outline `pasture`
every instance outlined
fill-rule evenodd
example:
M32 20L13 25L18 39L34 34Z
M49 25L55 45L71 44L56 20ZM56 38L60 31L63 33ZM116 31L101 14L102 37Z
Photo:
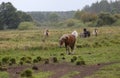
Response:
M0 78L51 78L111 78L119 78L120 76L120 27L99 27L98 30L98 36L92 36L88 38L82 38L78 37L75 49L75 54L71 55L67 55L64 46L61 48L59 48L59 39L63 34L70 33L74 30L78 31L78 33L82 32L82 28L75 28L55 29L49 29L50 35L48 38L46 38L45 42L41 41L43 40L43 31L42 29L32 30L12 30L0 31ZM90 30L91 32L95 29L92 27L86 29ZM26 70L28 70L29 74L28 72L26 76ZM87 72L92 72L90 73Z

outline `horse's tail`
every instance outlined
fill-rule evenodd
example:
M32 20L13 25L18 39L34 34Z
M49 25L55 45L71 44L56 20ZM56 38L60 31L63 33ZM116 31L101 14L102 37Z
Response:
M73 35L74 35L77 39L78 35L77 31L73 31L72 34Z

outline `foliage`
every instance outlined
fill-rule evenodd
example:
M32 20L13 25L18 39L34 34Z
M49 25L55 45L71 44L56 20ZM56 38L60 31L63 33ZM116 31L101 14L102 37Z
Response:
M35 29L36 26L35 25L33 22L21 22L18 27L19 30L24 30L31 29Z
M53 13L52 12L49 16L49 20L52 22L57 22L59 18L59 16L57 14Z
M6 72L0 72L0 78L9 78L9 74Z
M111 14L107 13L100 13L98 16L97 26L106 25L112 25L116 20Z
M95 13L105 12L109 12L114 14L115 13L120 13L120 8L119 4L120 6L120 1L118 0L113 1L115 2L112 1L108 2L108 0L101 0L100 2L96 1L98 2L92 4L91 6L87 5L83 8L83 12L84 11Z
M4 3L3 1L1 5L0 3L0 27L1 31L3 29L16 29L18 26L20 22L25 21L32 21L31 17L25 13L23 12L17 11L17 10L10 2Z
M79 21L74 19L73 19L69 19L65 21L65 24L69 27L73 26Z
M32 77L33 73L31 69L27 69L25 70L21 73L21 77Z

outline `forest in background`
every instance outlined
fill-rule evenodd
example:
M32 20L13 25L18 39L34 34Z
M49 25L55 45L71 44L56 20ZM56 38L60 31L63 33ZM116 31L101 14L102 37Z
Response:
M111 2L113 1L108 2L108 0L102 0L99 2L94 3L90 6L86 5L82 10L72 11L54 11L48 12L50 11L44 12L40 11L34 12L27 12L19 11L9 2L5 3L4 1L1 5L0 3L0 28L1 30L6 29L31 29L41 27L57 27L55 28L62 27L83 27L88 26L92 27L105 26L120 26L120 1L118 0Z
M91 6L87 5L81 10L73 11L67 11L51 12L40 12L42 11L34 12L27 12L39 25L40 26L49 26L64 27L62 26L67 27L75 26L73 27L88 26L103 26L105 25L114 26L112 25L116 26L120 26L120 1L116 0L117 1L110 1L110 2L107 0L101 0L100 2L96 1L98 2L92 4Z

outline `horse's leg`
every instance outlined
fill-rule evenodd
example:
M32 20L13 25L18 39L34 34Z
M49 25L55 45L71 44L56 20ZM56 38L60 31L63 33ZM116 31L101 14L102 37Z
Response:
M71 54L70 49L70 47L68 47L68 54Z
M71 47L71 53L74 54L74 48L75 42Z
M66 54L70 53L69 52L69 47L68 46L64 46L66 47Z
M68 46L66 46L66 54L70 54L70 47Z

